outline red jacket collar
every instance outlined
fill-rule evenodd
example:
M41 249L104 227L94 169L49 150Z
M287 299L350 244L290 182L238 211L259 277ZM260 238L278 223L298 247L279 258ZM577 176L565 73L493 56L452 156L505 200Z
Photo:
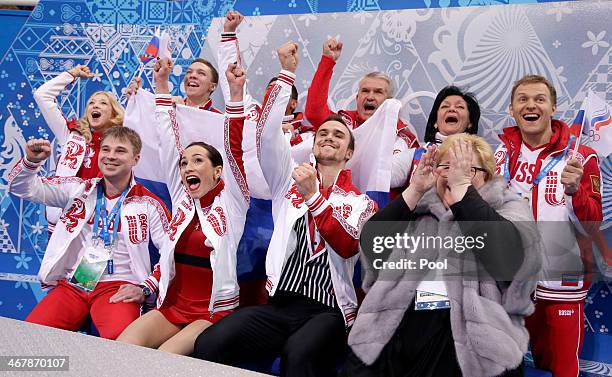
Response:
M341 188L346 191L352 191L359 192L354 186L352 180L351 172L348 168L344 170L341 170L333 185L330 186L326 189L321 187L321 194L327 199L331 193L334 186Z
M224 186L224 182L223 180L219 180L218 184L212 188L209 192L199 199L202 207L206 207L210 206L213 202L216 196L223 190Z
M508 168L510 172L510 176L513 177L518 167L517 163L520 153L522 142L522 136L518 126L503 128L503 133L499 137L506 147L508 159ZM568 141L570 137L569 127L564 122L553 119L551 125L553 133L549 142L539 154L539 159L544 159L552 154L561 153L567 146Z
M553 133L550 140L546 145L540 155L543 159L549 155L561 152L566 148L570 137L571 136L569 128L565 123L559 120L553 119L551 123L551 127ZM500 140L504 143L509 153L512 155L516 154L518 156L522 143L522 136L518 126L514 126L512 127L504 128L503 133L499 136Z

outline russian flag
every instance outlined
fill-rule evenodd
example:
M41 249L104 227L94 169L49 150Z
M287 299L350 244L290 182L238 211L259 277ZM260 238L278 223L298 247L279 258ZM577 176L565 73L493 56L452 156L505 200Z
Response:
M144 51L144 55L140 56L140 59L143 64L145 64L154 59L158 57L160 48L160 40L159 29L156 29L155 33Z
M571 133L578 138L583 135L587 136L582 141L596 151L601 158L605 158L612 153L612 107L599 97L590 89L581 106L575 119L570 126Z
M585 115L584 104L583 104L577 115L574 120L570 126L570 130L571 134L575 136L577 138L579 138L581 134L588 135L588 128L590 127L584 127L584 117Z

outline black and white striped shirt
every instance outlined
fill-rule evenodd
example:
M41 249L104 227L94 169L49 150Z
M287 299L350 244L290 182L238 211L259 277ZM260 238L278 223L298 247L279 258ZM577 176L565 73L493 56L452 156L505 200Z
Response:
M309 231L306 219L308 215L305 215L298 219L294 225L292 233L295 232L297 239L295 250L290 256L285 265L282 272L278 288L280 290L301 294L330 307L337 308L337 304L333 292L333 285L328 260L327 252L321 251L319 255L314 259L310 259L312 255L312 249L310 245L308 234Z

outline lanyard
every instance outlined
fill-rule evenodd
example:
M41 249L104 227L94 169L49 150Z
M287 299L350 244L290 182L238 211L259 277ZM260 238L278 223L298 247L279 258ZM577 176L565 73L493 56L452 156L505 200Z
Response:
M111 248L113 242L116 241L118 229L118 217L120 220L120 208L129 190L129 186L125 189L109 214L107 216L106 205L106 200L104 197L104 191L103 187L99 187L97 194L96 207L94 220L93 233L93 239L102 238L104 241L104 246L107 248ZM113 232L112 239L109 233L109 228L110 224L113 224ZM101 219L101 226L100 231L98 225Z
M560 161L565 157L569 149L570 145L573 140L571 136L565 149L546 164L546 165L538 174L535 178L532 185L531 189L538 185L541 180L548 175L548 174L554 167ZM509 153L506 153L504 165L504 177L506 181L509 185L511 179L509 169Z

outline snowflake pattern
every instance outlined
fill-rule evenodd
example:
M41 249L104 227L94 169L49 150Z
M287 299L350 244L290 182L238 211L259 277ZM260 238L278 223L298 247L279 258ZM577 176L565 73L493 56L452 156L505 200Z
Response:
M31 225L33 235L34 234L42 234L45 227L42 225L37 221L36 224Z
M591 48L591 52L593 56L597 55L600 47L602 48L606 48L610 46L608 42L604 40L606 34L606 30L603 30L596 35L591 31L587 31L587 36L589 40L581 44L582 48Z
M26 256L25 252L23 250L20 255L16 256L14 256L14 258L17 262L16 269L19 269L23 267L26 270L30 269L29 268L28 262L32 261L32 257Z

